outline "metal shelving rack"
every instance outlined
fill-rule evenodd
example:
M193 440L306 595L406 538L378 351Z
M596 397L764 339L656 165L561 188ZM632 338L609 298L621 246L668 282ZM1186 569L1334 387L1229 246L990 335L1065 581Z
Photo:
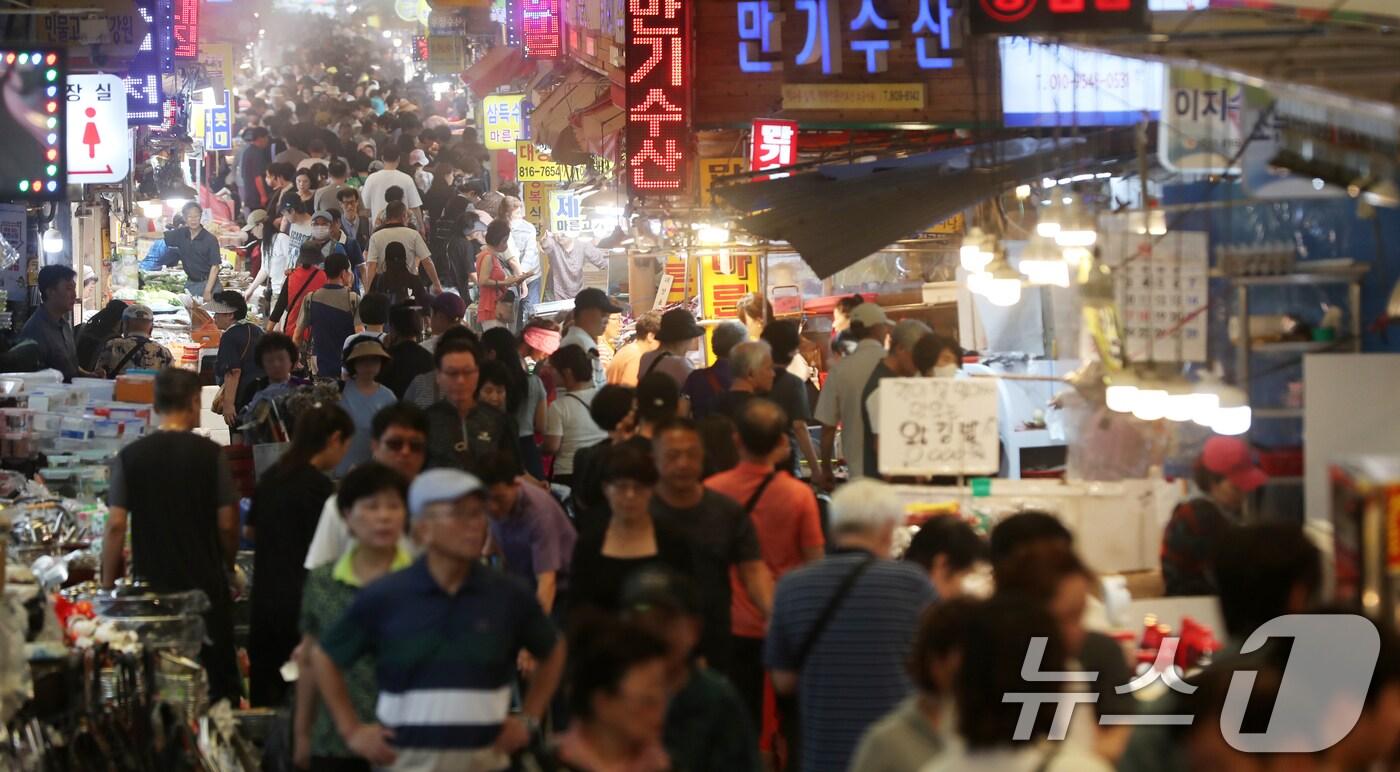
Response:
M1240 341L1236 348L1236 379L1239 387L1249 394L1251 365L1255 355L1298 356L1327 351L1360 352L1362 329L1360 309L1361 281L1370 268L1365 264L1351 264L1337 269L1262 276L1225 277L1234 285L1241 328ZM1311 285L1347 285L1348 291L1349 335L1344 341L1314 341L1285 342L1253 345L1249 333L1249 310L1250 290L1257 288L1303 286ZM1269 407L1255 407L1252 412L1254 420L1301 420L1304 414L1303 408ZM1269 480L1272 485L1299 485L1303 478L1279 477Z

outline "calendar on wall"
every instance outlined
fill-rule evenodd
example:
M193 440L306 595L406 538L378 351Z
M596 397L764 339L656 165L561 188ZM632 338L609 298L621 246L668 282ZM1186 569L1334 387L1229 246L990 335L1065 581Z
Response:
M1127 357L1132 361L1165 361L1206 362L1209 292L1209 262L1208 235L1204 232L1174 230L1159 236L1109 230L1102 234L1101 256L1105 264L1113 269Z

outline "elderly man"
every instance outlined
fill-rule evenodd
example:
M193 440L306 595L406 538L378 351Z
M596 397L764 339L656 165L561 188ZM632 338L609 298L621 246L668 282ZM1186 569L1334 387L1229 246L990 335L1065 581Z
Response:
M904 507L886 484L876 480L858 480L838 488L831 501L831 526L835 549L829 557L789 572L777 585L763 656L777 693L798 696L801 769L820 772L844 770L862 732L910 694L910 683L904 666L921 613L935 597L927 575L912 564L891 560L895 529L904 521Z
M488 509L480 480L459 470L439 469L420 474L409 489L412 532L425 554L411 566L387 576L359 592L342 618L327 630L311 653L314 675L334 724L350 749L374 765L417 770L506 769L511 754L525 747L540 731L540 722L559 683L566 662L565 644L529 590L521 583L479 563L488 537ZM374 656L379 697L375 712L381 724L362 724L351 703L343 673L367 655ZM538 662L521 701L520 714L510 715L512 684L519 649L527 650Z
M875 469L865 469L864 391L871 374L886 354L884 341L893 325L882 307L874 303L863 303L852 310L850 329L859 342L855 350L833 366L819 397L814 417L823 424L820 455L823 478L829 484L833 479L832 462L835 451L835 438L838 426L842 427L842 450L852 479L874 473Z
M20 338L34 341L38 347L41 366L59 371L67 382L76 376L90 375L78 366L75 337L70 319L77 296L76 274L72 268L60 265L48 265L39 270L37 281L41 302L21 330Z
M170 366L174 360L168 349L150 338L153 327L153 313L149 307L139 304L131 304L123 312L122 321L124 332L122 336L106 342L96 362L95 370L100 377L113 378L130 370L157 370Z
M768 394L772 388L776 374L770 343L756 340L740 343L731 350L729 358L733 379L730 390L720 395L714 404L712 413L726 416L737 423L739 415L747 403L755 397Z

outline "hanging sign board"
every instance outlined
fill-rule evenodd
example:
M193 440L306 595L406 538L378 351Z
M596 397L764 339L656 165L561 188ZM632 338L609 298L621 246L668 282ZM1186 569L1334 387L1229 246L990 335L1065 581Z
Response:
M1000 464L997 383L994 379L902 378L884 378L878 390L879 410L878 462L880 474L889 475L979 475L996 473Z
M745 158L739 157L730 157L728 158L703 158L699 160L700 170L700 200L702 208L713 205L713 194L712 189L716 178L737 174L746 170Z
M435 35L427 35L428 53L427 66L430 73L435 74L452 74L460 72L465 66L465 51L463 39L455 36Z
M576 235L584 231L587 227L587 221L582 212L582 197L577 191L563 190L554 190L549 193L550 230L561 234Z
M549 218L547 214L547 194L546 183L538 182L525 182L522 186L522 202L524 206L526 220L536 226L537 231L542 232L548 228Z
M205 130L205 150L222 151L231 149L231 132L230 109L227 103L211 107L206 109Z
M1045 34L1105 30L1128 30L1145 32L1149 30L1148 0L969 0L972 34L999 34L1010 35Z
M1209 286L1209 262L1208 233L1201 231L1173 231L1162 237L1138 234L1119 229L1103 233L1100 251L1104 264L1116 268L1116 298L1122 314L1126 353L1131 361L1200 362L1207 360Z
M229 43L212 43L206 42L201 44L198 62L203 68L209 86L217 93L230 89L235 70L233 44Z
M737 305L744 295L759 292L759 256L751 253L743 253L733 250L724 250L717 253L700 254L702 306L703 319L712 320L738 319ZM715 327L709 326L706 330L706 341L707 363L713 366L715 359L710 342Z
M524 94L500 94L487 96L483 99L485 115L485 147L494 150L514 150L517 142L529 139L526 116L523 108Z
M587 177L588 165L562 165L554 162L539 152L533 144L528 142L519 142L516 146L516 180L521 183L530 182L563 182L576 181Z
M690 128L693 36L690 31L693 0L670 0L647 2L633 1L627 4L625 62L627 117L625 140L628 156L628 185L633 195L672 195L686 192L690 182L694 152Z
M68 180L70 184L121 182L130 171L131 149L127 121L127 99L122 78L115 75L73 74L68 76L66 145L68 157Z
M791 166L796 162L797 152L798 125L796 121L772 119L756 119L752 122L750 163L752 171L760 171ZM773 179L787 174L769 176Z

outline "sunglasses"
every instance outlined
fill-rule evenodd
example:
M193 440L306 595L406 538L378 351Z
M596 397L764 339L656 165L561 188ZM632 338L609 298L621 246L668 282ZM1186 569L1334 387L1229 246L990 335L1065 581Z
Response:
M414 453L421 453L425 451L426 447L426 443L422 441L399 438L393 438L385 440L383 444L390 450L394 452L401 452L406 449Z

